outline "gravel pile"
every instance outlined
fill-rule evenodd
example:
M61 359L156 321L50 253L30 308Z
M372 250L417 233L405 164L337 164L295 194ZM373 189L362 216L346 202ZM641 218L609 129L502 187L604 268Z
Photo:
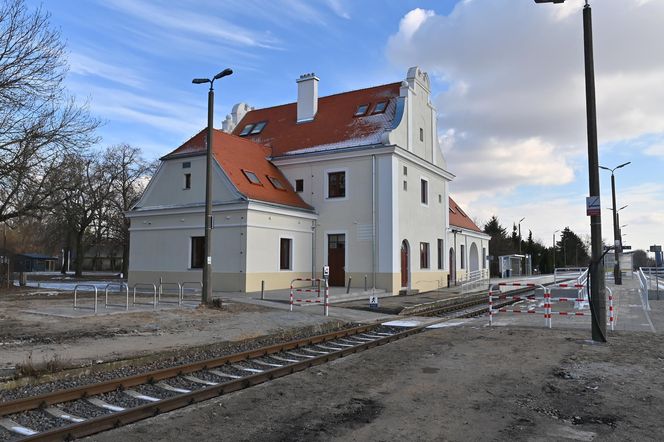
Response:
M88 418L88 419L97 417L112 413L111 411L95 406L84 400L77 400L58 405L56 406L66 412L78 417L84 418Z
M178 388L186 389L192 391L198 390L204 388L205 385L198 383L190 381L181 377L177 376L178 377L171 378L164 380L165 383L173 387Z
M121 391L114 391L95 396L95 398L99 399L112 405L113 405L125 408L130 408L137 407L143 405L147 402L132 397L125 393Z
M0 442L7 442L14 441L20 438L20 436L9 431L2 427L0 427Z
M181 365L247 351L284 342L306 338L324 333L319 327L308 327L294 331L290 331L241 342L225 342L213 347L207 347L203 349L183 350L165 355L162 359L138 365L131 365L120 367L107 371L102 371L74 378L63 379L42 384L26 386L15 389L0 391L0 402L6 402L16 399L50 393L59 390L63 390L139 374L154 370ZM358 324L343 324L325 331L341 330L354 327Z
M27 428L40 432L48 430L55 427L61 426L67 422L51 416L40 410L36 410L20 413L19 413L8 416L13 421Z

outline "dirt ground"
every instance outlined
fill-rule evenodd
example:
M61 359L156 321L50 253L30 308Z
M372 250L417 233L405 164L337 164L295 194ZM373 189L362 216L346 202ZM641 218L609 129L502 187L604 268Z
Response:
M319 440L360 441L427 440L661 440L664 432L664 334L616 332L609 334L609 343L600 345L588 343L588 331L515 327L486 327L485 319L477 319L458 327L430 330L409 338L195 406L92 437L97 441L188 440L304 441Z
M149 308L145 311L105 315L86 314L82 317L67 318L29 313L31 311L43 311L56 310L72 313L72 293L23 289L17 290L11 294L1 293L0 300L0 379L12 376L17 365L25 364L28 360L37 365L57 360L59 367L79 367L192 346L198 346L225 341L238 341L280 332L285 329L304 327L322 323L327 320L319 315L298 314L289 316L287 312L254 305L225 302L223 309L188 308L169 308L153 311Z

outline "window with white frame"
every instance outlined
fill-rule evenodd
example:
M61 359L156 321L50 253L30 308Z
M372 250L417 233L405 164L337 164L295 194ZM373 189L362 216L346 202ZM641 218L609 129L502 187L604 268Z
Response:
M191 237L191 244L190 269L202 269L204 265L205 257L205 236L200 236L198 237Z
M280 238L280 270L292 270L292 238Z
M428 205L428 181L425 179L421 179L421 203L424 205Z
M444 243L443 239L437 239L437 247L438 245L437 254L437 268L442 271L444 263L443 259L444 253Z
M423 269L427 269L430 267L429 260L429 243L421 242L420 245L420 268Z
M346 171L331 171L327 173L327 198L346 198Z
M465 269L465 247L466 246L462 245L460 247L460 255L461 253L460 262L460 267L461 269Z

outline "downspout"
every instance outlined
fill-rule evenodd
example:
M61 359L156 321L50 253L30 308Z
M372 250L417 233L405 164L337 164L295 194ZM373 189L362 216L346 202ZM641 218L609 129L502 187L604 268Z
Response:
M376 177L376 156L372 154L372 285L375 290L376 286L376 222L376 187L375 183Z
M312 261L311 276L311 280L316 279L316 226L316 222L315 218L312 222Z

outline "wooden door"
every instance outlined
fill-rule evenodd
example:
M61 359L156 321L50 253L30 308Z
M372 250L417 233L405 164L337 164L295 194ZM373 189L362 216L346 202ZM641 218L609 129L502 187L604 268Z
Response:
M330 286L345 286L345 234L328 234L328 264L330 268L329 282Z
M408 287L409 277L409 249L407 241L403 240L401 247L401 287L406 288Z

